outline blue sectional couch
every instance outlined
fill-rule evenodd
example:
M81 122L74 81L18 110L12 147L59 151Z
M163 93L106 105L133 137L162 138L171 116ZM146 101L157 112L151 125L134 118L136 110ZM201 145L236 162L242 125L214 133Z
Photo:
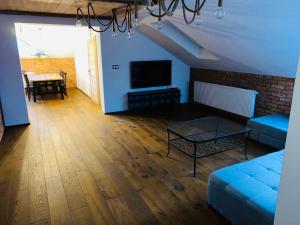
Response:
M250 138L261 143L268 145L277 149L283 149L285 146L286 137L288 129L288 124L289 120L288 116L280 114L272 114L274 115L269 115L251 119L248 121L248 125L251 129Z
M208 204L230 221L233 225L273 225L279 184L280 182L281 171L284 152L283 150L273 153L248 161L224 168L216 171L211 174L209 178L208 189Z

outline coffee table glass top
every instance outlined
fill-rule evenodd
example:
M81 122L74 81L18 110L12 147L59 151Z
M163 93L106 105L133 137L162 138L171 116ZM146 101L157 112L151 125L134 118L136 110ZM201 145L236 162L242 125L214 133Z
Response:
M187 121L176 122L169 125L167 129L178 136L187 140L195 143L199 143L218 139L223 138L237 134L250 132L251 129L247 126L245 124L224 118L215 116L206 117Z

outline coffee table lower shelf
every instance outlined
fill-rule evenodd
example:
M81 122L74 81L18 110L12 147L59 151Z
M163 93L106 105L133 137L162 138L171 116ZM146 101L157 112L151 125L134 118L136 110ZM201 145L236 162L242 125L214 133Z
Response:
M180 137L168 129L168 151L167 155L168 157L172 146L173 147L178 150L191 157L193 157L194 161L194 167L193 176L196 177L196 159L201 158L219 153L237 148L244 148L244 154L247 160L247 154L248 140L249 132L242 134L232 135L227 137L219 138L214 140L199 142L192 142ZM238 136L244 135L244 138L238 137Z

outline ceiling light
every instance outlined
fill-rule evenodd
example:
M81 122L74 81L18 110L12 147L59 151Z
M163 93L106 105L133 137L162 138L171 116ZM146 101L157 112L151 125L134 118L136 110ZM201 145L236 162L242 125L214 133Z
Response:
M80 19L77 19L76 21L76 25L77 27L81 27L82 25L82 23Z
M199 15L201 14L198 14L196 15L195 24L199 26L200 25L203 23L203 20L201 16Z
M82 21L87 25L90 30L97 32L104 32L111 28L112 28L112 37L117 37L117 32L124 33L128 32L127 38L130 39L132 38L132 29L137 27L139 25L138 20L137 3L135 2L134 10L132 9L131 4L127 4L118 8L113 8L111 12L111 18L107 20L100 19L96 14L93 6L92 1L88 0L87 3L87 15L85 15L80 7L77 8L76 26L82 26ZM125 10L123 16L117 15L118 10ZM99 28L95 28L94 21L98 23ZM132 23L132 14L134 14L134 23Z
M225 15L225 12L222 5L223 4L223 0L219 0L218 2L218 6L215 12L215 14L216 18L221 19L223 19Z
M192 8L187 4L188 0L156 0L158 4L153 4L155 3L150 0L144 0L144 8L147 13L148 13L152 16L158 18L158 22L160 22L162 17L167 16L172 16L177 9L179 3L181 3L182 7L183 18L184 18L186 24L190 24L194 22L195 21L198 25L201 23L200 12L205 4L207 0L194 0L193 3L193 8ZM225 12L222 6L223 6L223 0L218 0L218 7L215 13L215 15L218 19L222 19L225 15ZM188 14L190 14L189 18Z
M154 24L158 30L163 28L162 18L165 16L172 16L177 9L179 2L182 6L182 11L184 20L186 24L190 24L195 21L196 25L201 25L202 19L200 13L207 0L193 0L193 8L187 5L186 1L192 1L190 0L136 0L131 4L132 2L118 8L113 8L111 12L111 18L107 20L103 20L99 18L96 14L92 4L93 1L89 0L87 2L87 15L85 15L80 7L77 8L76 26L81 26L83 21L87 24L90 30L97 32L104 32L112 27L112 36L115 37L117 36L117 32L123 33L127 33L127 38L131 40L133 33L133 29L139 27L138 12L138 3L143 3L145 11L151 15L159 20ZM225 14L223 7L223 0L218 0L218 5L217 9L215 13L216 18L220 19L224 18ZM92 23L92 21L98 22L99 29L96 29ZM122 17L117 12L122 9L123 12L125 10ZM134 5L134 9L132 9L132 5ZM135 19L132 22L132 17Z

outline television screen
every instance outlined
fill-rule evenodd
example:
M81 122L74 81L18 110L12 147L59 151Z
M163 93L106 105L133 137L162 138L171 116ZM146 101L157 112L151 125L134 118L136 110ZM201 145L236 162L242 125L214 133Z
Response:
M131 88L142 88L149 87L166 86L171 85L172 64L172 60L163 60L159 61L141 61L131 62Z

